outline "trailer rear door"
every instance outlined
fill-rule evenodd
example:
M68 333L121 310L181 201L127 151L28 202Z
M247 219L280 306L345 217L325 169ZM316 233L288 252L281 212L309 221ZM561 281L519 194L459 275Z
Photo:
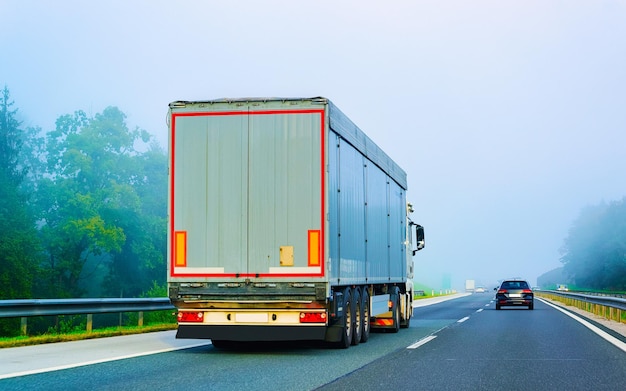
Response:
M236 108L226 104L199 108L190 104L179 110L172 108L170 131L170 277L235 277L250 278L273 277L320 277L324 275L324 158L324 111L321 107L289 109L277 108L275 103L264 109L263 104Z

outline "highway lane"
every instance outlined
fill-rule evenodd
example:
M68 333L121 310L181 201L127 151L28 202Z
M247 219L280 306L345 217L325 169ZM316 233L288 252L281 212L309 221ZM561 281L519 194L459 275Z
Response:
M26 355L10 355L8 350L0 350L0 362L13 362L13 367L0 370L0 376L11 376L16 373L34 373L29 375L0 379L0 389L7 390L16 389L87 389L116 390L123 389L144 390L175 389L192 385L200 389L240 390L244 388L259 390L301 390L312 389L331 382L399 349L403 349L422 338L443 328L475 310L476 306L448 304L454 302L462 303L463 297L449 301L431 306L441 308L441 315L428 318L413 318L410 329L403 329L397 334L373 333L368 342L345 350L330 349L310 344L278 344L270 347L262 346L244 351L218 351L210 345L148 355L144 354L168 350L181 341L169 340L162 333L154 333L159 343L150 342L142 349L130 349L133 339L129 338L119 343L121 337L111 338L109 343L103 340L80 341L80 345L73 343L65 343L34 347L28 347ZM184 341L188 343L205 343L208 341ZM423 307L416 310L430 312ZM39 373L47 369L60 369ZM35 363L43 358L45 363ZM129 348L121 350L120 345Z
M108 390L165 390L185 388L204 390L313 390L375 389L468 390L623 389L626 379L626 353L604 341L585 327L548 305L537 302L534 311L519 309L496 311L491 303L492 295L487 293L471 295L416 309L409 329L403 329L397 334L373 333L369 342L344 350L330 349L310 344L279 344L272 346L261 346L243 351L218 351L205 341L173 340L171 335L156 333L161 343L147 345L139 352L130 348L126 359L115 359L119 354L118 343L112 342L96 348L95 344L68 350L55 343L59 357L89 353L88 357L102 357L100 363L0 380L0 390L50 390L85 389ZM183 350L167 351L171 345L181 342L204 344ZM0 367L9 355L0 350ZM433 338L419 347L416 342ZM37 356L36 349L28 354ZM55 356L47 351L48 358Z
M456 390L626 390L626 353L621 349L603 339L582 324L537 299L533 312L521 307L496 311L492 303L439 331L428 340L412 349L401 349L318 389L325 391L352 389L379 389ZM474 302L479 303L479 295L475 294L470 297L449 303L470 308ZM440 315L444 309L433 306L425 311ZM425 317L424 313L415 315Z

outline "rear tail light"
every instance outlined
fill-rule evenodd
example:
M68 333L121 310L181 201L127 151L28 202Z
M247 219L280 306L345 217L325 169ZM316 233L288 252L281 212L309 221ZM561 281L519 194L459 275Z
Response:
M324 323L326 322L326 318L327 316L325 312L301 312L299 318L300 323Z
M203 312L186 312L180 311L182 312L178 312L177 316L178 322L202 322L203 320Z
M528 289L524 289L523 292L525 294L532 293L532 290Z
M503 294L507 293L507 290L505 289L499 289L497 293L499 294Z

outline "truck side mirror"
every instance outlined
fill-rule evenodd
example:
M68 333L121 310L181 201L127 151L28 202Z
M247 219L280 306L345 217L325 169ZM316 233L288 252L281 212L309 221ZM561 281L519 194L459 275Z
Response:
M415 228L416 238L416 249L413 250L413 256L418 251L424 248L425 246L424 230L423 226L422 226L418 224L414 224Z

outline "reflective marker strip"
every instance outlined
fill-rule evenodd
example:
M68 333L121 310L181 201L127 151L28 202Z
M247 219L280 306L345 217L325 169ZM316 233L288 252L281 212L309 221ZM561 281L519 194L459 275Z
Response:
M436 336L435 335L431 335L427 337L426 337L411 345L406 348L409 349L414 349L419 347L427 343L436 338Z
M174 251L175 259L175 266L180 267L185 267L187 259L186 258L186 253L187 235L187 231L175 231L174 234L175 235L174 242L175 247Z
M320 230L308 230L308 266L320 266Z

